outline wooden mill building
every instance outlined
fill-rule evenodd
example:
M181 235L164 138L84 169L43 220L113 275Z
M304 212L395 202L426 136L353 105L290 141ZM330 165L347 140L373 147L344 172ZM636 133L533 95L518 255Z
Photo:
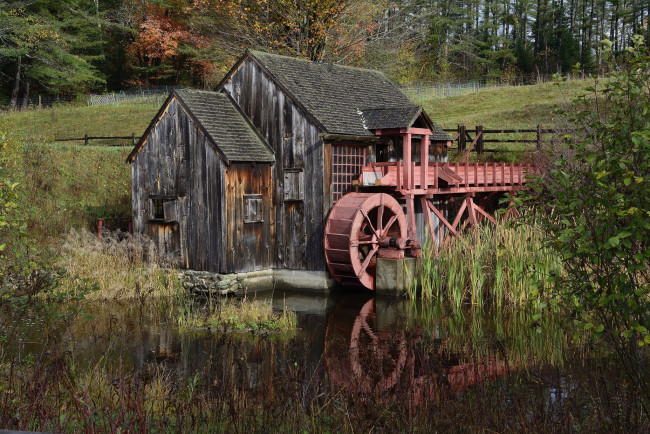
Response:
M133 232L150 235L185 268L223 273L231 273L273 269L327 271L323 248L324 224L332 204L353 188L365 161L388 161L401 153L400 135L388 136L385 131L406 131L411 128L432 130L429 161L446 161L446 148L452 139L430 120L422 108L414 104L382 74L376 71L314 62L249 50L238 61L214 91L176 90L171 93L127 159L132 164ZM419 138L416 134L412 139L413 155L418 156Z

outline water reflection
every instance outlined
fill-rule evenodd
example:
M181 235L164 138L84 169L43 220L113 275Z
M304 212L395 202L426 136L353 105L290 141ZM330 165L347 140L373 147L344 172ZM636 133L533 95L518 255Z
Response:
M507 373L506 362L495 356L479 358L451 351L447 339L440 338L438 331L424 330L425 325L410 315L414 306L408 302L384 299L350 297L340 301L329 316L325 339L325 349L324 356L330 380L335 387L342 388L347 387L360 393L399 394L409 396L411 405L419 405L423 399L454 395L489 378L494 379Z
M200 373L212 386L274 394L274 378L299 374L310 381L307 388L329 387L333 391L342 389L363 394L403 394L416 405L424 398L453 396L488 379L496 379L523 365L542 361L535 348L548 353L550 348L563 348L564 337L549 326L541 334L530 327L530 319L520 311L507 314L476 311L448 312L442 306L417 304L398 299L369 297L363 294L331 297L318 297L287 293L271 297L274 308L280 310L285 307L296 311L299 329L293 336L269 335L224 335L201 331L180 331L175 320L177 310L173 301L150 303L97 303L86 306L84 312L93 316L92 320L77 318L62 335L60 343L79 366L93 366L100 362L117 362L135 375L146 379L153 371L161 369L178 379L186 379ZM39 352L47 344L42 331L29 329L23 337L22 351ZM37 319L29 323L44 323Z

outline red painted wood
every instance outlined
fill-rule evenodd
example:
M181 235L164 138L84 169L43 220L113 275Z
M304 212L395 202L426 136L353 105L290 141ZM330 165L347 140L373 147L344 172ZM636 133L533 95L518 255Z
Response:
M331 275L342 285L362 287L375 290L376 258L380 250L380 242L384 237L399 238L407 238L407 223L401 205L391 195L383 193L348 193L339 200L333 207L326 223L324 240L326 261Z

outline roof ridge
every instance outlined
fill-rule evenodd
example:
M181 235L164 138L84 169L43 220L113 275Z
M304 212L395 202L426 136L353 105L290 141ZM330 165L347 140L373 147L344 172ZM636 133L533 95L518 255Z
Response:
M311 64L320 65L326 65L343 68L349 69L366 71L370 72L375 73L384 77L390 81L383 72L376 69L367 68L341 64L326 62L317 61L296 57L274 53L253 49L248 49L249 52L254 55L258 54L284 58L292 60L299 61Z

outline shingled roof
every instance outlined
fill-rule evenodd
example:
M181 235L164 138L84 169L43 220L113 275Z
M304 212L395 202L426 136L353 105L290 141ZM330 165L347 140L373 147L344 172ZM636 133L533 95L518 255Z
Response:
M434 129L431 136L430 135L430 140L435 141L453 141L453 138L442 129L437 123L431 122L431 125L432 123Z
M364 109L360 111L365 128L369 130L396 128L408 128L413 124L422 111L421 107L414 105L409 106L377 108Z
M360 112L369 112L374 108L378 116L372 115L373 122L377 118L405 121L403 119L421 108L410 101L402 92L381 73L373 70L315 62L251 50L248 54L258 61L275 79L283 87L288 90L325 129L327 133L358 136L374 136L369 127L364 127L364 119Z
M228 95L217 92L187 89L181 90L176 89L172 93L168 101L173 97L177 98L216 148L221 152L228 162L232 161L247 162L273 162L275 159L272 151L259 134L255 128ZM156 116L141 140L126 160L131 161L146 139L160 116ZM160 108L163 112L167 104Z

